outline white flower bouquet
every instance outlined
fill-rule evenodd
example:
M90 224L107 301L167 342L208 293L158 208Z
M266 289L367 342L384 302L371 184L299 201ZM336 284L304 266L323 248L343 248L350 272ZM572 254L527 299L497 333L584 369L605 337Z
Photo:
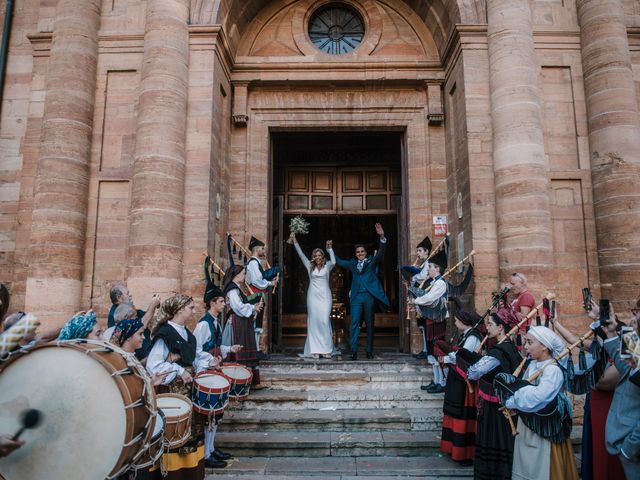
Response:
M301 216L303 215L299 215L291 219L289 227L290 233L299 234L305 235L309 233L309 228L310 224ZM286 241L290 244L293 243L291 239Z

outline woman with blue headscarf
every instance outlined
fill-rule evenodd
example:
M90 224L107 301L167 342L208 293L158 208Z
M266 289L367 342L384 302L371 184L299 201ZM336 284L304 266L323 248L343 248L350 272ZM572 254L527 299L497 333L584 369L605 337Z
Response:
M63 327L57 340L72 340L79 339L102 340L102 328L97 321L95 312L89 310L86 312L79 312L70 319Z

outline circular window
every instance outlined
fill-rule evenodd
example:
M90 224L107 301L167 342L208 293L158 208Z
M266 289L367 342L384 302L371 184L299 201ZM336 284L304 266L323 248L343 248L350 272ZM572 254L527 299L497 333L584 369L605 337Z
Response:
M309 23L309 37L316 48L325 53L333 55L338 55L348 53L352 51L360 45L364 36L364 23L362 18L356 10L344 4L330 4L321 8L316 12L312 16Z

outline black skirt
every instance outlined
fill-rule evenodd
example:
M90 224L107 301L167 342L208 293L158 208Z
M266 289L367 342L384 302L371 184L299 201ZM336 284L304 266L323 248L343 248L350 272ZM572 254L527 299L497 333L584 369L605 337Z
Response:
M481 404L477 421L476 444L474 467L474 480L507 480L511 479L514 444L515 438L512 434L508 421L499 410L500 404L480 400Z

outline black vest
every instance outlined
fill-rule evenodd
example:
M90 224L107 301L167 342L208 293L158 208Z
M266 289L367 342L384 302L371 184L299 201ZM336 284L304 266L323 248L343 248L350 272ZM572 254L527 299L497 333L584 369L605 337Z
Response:
M196 350L197 344L196 339L192 333L187 328L186 330L188 339L185 341L176 330L176 329L166 322L158 331L154 337L154 344L158 339L162 339L171 353L180 355L180 359L176 363L183 367L190 367L192 366L196 356Z

